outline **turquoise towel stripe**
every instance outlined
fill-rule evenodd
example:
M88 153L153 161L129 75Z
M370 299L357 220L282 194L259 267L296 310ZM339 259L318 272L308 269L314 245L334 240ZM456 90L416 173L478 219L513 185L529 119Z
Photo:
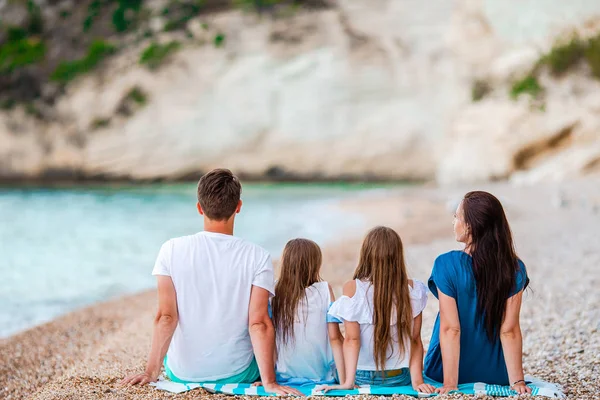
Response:
M249 384L205 383L193 383L187 384L174 382L166 380L161 380L150 385L174 393L181 393L201 386L212 393L219 393L233 395L266 396L274 396L274 394L266 393L263 387L254 387ZM392 387L374 386L363 386L358 389L352 390L340 390L328 392L326 396L339 397L349 395L371 394L381 396L390 396L396 394L403 394L417 398L435 397L435 394L430 395L416 392L409 386ZM517 395L508 386L492 385L482 383L460 384L457 392L474 395L486 395L500 397ZM559 385L549 383L534 377L525 378L531 382L529 386L534 396L543 396L555 399L562 399L566 397ZM315 385L305 385L299 386L291 385L306 395L324 395L320 392L314 392ZM442 385L425 377L425 382L437 387Z
M389 387L377 386L366 386L359 389L347 390L336 390L328 392L326 396L337 397L343 397L349 395L353 395L368 394L380 396L405 395L422 398L427 397L435 397L435 394L429 395L417 392L410 386ZM213 387L209 384L208 388L213 392L234 395L274 396L274 394L265 392L264 387L253 387L248 384L218 384ZM508 387L496 385L487 385L481 384L480 390L475 390L476 384L464 384L459 386L458 392L471 395L480 394L497 397L506 397L516 395L516 393ZM313 395L314 385L295 387L307 396ZM538 394L539 389L533 385L529 385L532 389L532 395ZM439 383L431 381L436 387L442 386ZM205 383L200 385L204 387Z

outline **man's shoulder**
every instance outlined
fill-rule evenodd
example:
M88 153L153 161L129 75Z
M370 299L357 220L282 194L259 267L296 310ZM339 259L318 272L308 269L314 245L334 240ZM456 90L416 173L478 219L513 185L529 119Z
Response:
M270 253L264 248L252 242L242 238L235 237L237 240L236 245L247 250L248 251L254 253L257 257L264 258L270 257Z
M195 233L197 234L193 234L182 236L171 238L164 243L163 246L166 245L174 246L175 245L183 245L187 244L192 243L199 233Z
M220 235L216 236L208 232L209 233L202 231L194 234L172 238L165 242L162 246L166 246L175 251L179 251L198 246L202 246L202 242L215 240L219 241L225 239L230 242L231 240L229 249L233 249L239 254L240 252L254 258L262 261L270 257L270 253L262 247L252 242L236 236L230 236Z

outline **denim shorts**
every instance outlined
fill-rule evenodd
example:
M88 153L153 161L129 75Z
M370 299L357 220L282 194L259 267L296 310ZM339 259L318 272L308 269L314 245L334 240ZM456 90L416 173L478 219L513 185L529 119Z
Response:
M399 374L396 369L393 373L394 376L387 376L387 372L392 373L392 371L384 371L383 373L380 371L356 370L356 374L355 383L358 385L362 385L393 386L406 386L411 384L410 372L408 368L402 368Z

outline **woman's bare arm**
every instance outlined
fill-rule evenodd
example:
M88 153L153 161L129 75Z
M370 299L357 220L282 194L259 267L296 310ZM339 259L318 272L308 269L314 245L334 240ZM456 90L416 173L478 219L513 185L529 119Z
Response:
M457 390L460 352L460 323L456 301L453 297L448 296L438 290L440 313L440 346L442 355L443 373L443 387L436 389L436 393L445 394L453 390Z
M520 394L531 393L531 389L525 385L522 363L522 336L519 321L523 290L518 293L507 300L505 315L500 332L500 338L509 377L509 382L512 388Z
M411 377L411 382L414 390L425 393L433 393L435 389L433 386L424 383L423 378L423 355L424 351L421 336L422 314L420 314L413 319L413 328L410 340L410 361L409 365Z

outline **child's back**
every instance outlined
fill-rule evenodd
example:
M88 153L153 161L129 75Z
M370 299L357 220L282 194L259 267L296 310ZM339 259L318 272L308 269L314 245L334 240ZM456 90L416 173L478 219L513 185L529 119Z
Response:
M340 385L327 387L325 390L354 388L355 384L364 385L403 386L412 384L414 390L430 393L434 390L433 386L424 383L422 373L423 348L421 338L422 312L427 302L427 289L422 282L408 279L401 238L393 229L381 226L372 229L365 238L361 247L359 262L354 274L353 280L344 285L342 297L332 305L329 314L344 321L345 337L343 352L346 379L340 379Z
M358 357L357 370L377 371L374 354L374 338L375 326L373 321L374 299L374 289L372 284L365 280L355 279L356 291L353 297L344 296L337 300L332 306L329 313L341 320L358 322L360 326L360 341L361 345ZM404 337L402 341L404 348L400 349L399 345L396 314L392 314L392 318L390 322L390 335L392 340L388 344L385 362L385 370L395 370L409 367L411 346L410 337ZM413 318L418 316L426 306L428 293L427 288L423 282L413 279L408 286Z
M279 380L286 381L293 381L308 380L316 382L334 382L334 361L328 335L327 313L331 299L328 282L317 282L305 289L306 297L299 301L293 327L293 336L285 342L282 335L277 335L277 359L276 368Z
M286 245L282 255L280 273L275 289L275 296L272 301L273 320L276 331L276 369L278 380L299 384L311 382L316 383L330 383L334 381L335 364L338 366L338 375L344 377L343 362L342 338L338 322L328 322L327 312L330 304L334 299L333 293L328 283L321 281L319 273L322 261L321 250L315 242L305 239L292 239Z

